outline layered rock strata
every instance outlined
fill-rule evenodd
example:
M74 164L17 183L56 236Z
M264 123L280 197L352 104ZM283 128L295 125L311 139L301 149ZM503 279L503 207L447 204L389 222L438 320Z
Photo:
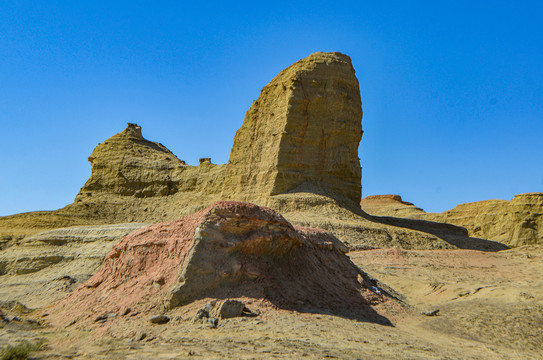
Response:
M0 301L18 301L31 308L42 307L62 298L95 273L103 262L104 256L109 252L113 245L126 235L146 225L139 223L125 224L82 226L77 226L46 231L25 238L16 246L12 246L0 252Z
M423 217L433 221L455 224L466 228L471 236L480 238L491 239L512 246L517 246L537 244L543 244L543 193L527 193L516 195L511 201L503 200L491 200L462 204L452 209L442 213L429 213Z
M162 223L141 229L122 239L108 254L101 269L66 298L47 310L51 322L58 325L75 321L79 324L93 323L97 313L124 314L127 310L144 314L164 306L166 310L186 305L200 298L248 297L255 299L266 299L278 307L292 310L316 312L324 311L343 316L372 320L381 318L370 305L392 300L383 289L376 291L376 283L351 262L345 254L346 247L331 234L322 230L294 227L281 216L270 209L239 202L217 202L202 211L171 222Z
M260 95L246 114L242 127L237 131L227 167L223 196L249 201L266 202L270 195L292 192L305 192L322 194L343 201L358 202L361 194L361 170L358 157L358 148L362 133L362 111L358 80L349 57L339 53L316 53L297 62L281 72L267 85L263 88Z
M363 198L360 203L363 210L369 214L379 216L407 217L410 215L415 214L426 213L421 208L417 207L412 203L408 202L402 200L401 196L390 194L388 195L374 195Z
M165 196L174 194L180 191L200 190L205 187L207 192L212 193L214 189L210 182L200 181L206 174L195 173L194 168L178 158L160 143L152 142L143 138L140 127L136 124L129 123L126 129L103 142L96 147L88 159L92 168L92 174L76 197L76 201L101 193L114 194L125 196L144 197ZM210 159L201 159L200 163L203 167L211 166ZM220 191L217 187L216 192Z

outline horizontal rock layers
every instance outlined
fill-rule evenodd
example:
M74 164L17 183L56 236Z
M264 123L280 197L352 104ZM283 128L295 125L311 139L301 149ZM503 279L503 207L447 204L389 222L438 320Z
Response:
M518 246L536 244L543 244L543 193L526 193L517 195L510 201L502 200L491 200L462 204L441 214L435 213L430 213L424 216L429 220L455 224L466 228L471 236L499 241L510 246Z
M0 252L0 301L17 300L31 308L44 306L63 297L96 272L102 264L105 256L115 244L124 236L148 224L132 223L126 224L84 226L76 226L45 231L25 238L16 246L12 246Z

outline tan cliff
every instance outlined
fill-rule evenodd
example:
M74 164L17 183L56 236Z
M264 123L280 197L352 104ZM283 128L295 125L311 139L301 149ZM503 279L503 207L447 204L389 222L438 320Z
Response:
M227 169L223 196L232 196L241 200L266 202L268 196L292 192L308 192L321 194L346 202L358 202L361 191L361 170L358 158L358 146L362 136L362 108L358 81L349 57L339 53L315 53L282 71L267 85L262 89L261 94L246 114L244 123L236 134Z

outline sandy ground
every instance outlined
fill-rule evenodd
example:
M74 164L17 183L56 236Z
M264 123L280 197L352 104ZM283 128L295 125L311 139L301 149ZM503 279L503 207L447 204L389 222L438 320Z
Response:
M43 339L46 343L43 351L32 355L34 359L217 359L224 358L245 359L292 358L385 359L543 359L543 247L524 247L495 253L468 250L448 250L410 251L390 249L350 252L351 259L365 271L397 291L404 299L406 306L403 311L384 313L395 326L389 326L348 319L328 314L299 313L273 308L264 302L245 300L251 309L261 313L256 317L244 317L221 320L217 328L212 328L206 323L191 321L188 309L178 309L170 314L172 321L163 325L137 322L107 331L108 323L94 325L88 328L67 327L62 329L32 325L25 322L33 314L19 314L22 320L0 325L0 345L12 344L25 339L32 341ZM423 316L420 312L438 310L437 316ZM204 304L206 299L190 306L195 308Z

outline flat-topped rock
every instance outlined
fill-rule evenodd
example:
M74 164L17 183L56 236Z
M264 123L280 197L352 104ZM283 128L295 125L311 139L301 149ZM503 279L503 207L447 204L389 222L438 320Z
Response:
M413 214L426 213L422 209L409 202L403 201L400 195L386 194L388 195L373 195L363 198L360 203L363 210L369 214L377 216L391 216L406 217Z

